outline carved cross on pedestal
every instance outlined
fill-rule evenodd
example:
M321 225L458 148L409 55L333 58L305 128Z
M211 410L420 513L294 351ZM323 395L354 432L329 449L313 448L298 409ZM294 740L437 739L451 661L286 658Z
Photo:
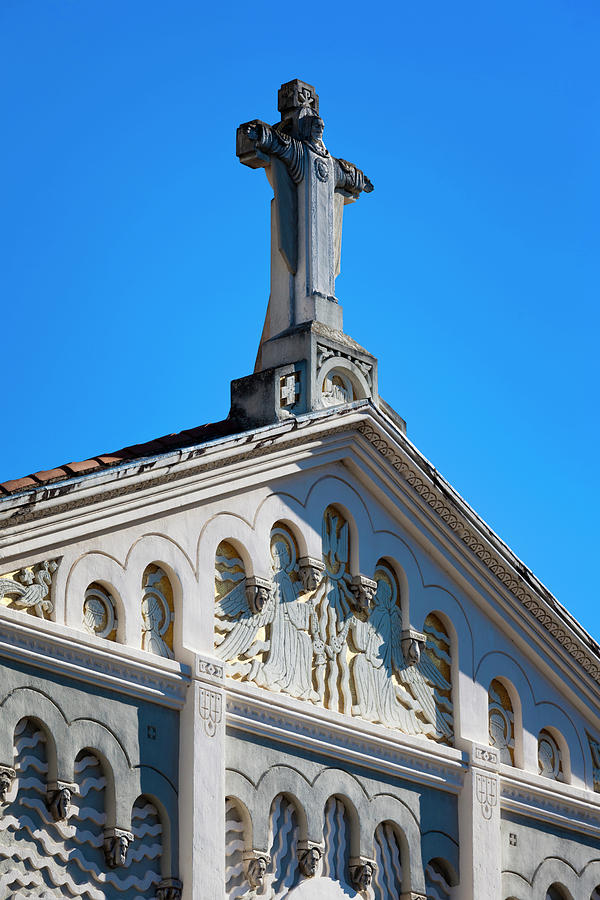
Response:
M318 321L338 330L342 329L341 310L335 297L335 278L339 272L343 206L359 197L361 192L374 190L372 184L360 169L345 160L332 157L322 141L324 124L319 115L319 99L313 86L296 79L281 86L277 97L281 121L271 126L257 119L239 126L237 133L237 154L241 162L252 168L264 167L274 191L274 205L272 215L271 291L263 341L303 322Z

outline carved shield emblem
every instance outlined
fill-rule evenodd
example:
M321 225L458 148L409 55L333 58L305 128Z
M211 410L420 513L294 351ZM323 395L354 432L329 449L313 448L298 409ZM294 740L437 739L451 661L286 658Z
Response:
M497 783L495 777L477 773L476 776L476 795L478 800L481 805L483 817L488 820L491 819L493 809L497 804Z
M208 736L213 737L216 731L216 726L221 722L222 716L222 696L218 693L204 688L200 689L199 698L200 714L203 720L205 730Z

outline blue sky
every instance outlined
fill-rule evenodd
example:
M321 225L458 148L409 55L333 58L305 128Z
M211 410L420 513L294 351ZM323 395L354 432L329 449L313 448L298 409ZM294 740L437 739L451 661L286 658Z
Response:
M235 156L235 127L254 117L275 121L277 87L298 76L318 87L328 149L364 168L377 189L347 210L337 294L344 306L345 330L380 359L380 392L407 421L409 437L598 640L597 613L598 303L600 299L600 6L595 2L464 2L296 4L166 2L127 0L0 0L0 71L3 87L2 196L0 289L2 302L4 438L0 447L0 481L225 417L231 379L251 372L268 296L269 189L263 174L240 166Z

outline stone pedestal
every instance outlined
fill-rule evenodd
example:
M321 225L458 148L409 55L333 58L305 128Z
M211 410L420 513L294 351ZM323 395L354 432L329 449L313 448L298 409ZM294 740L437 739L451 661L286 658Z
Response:
M467 773L459 801L460 873L460 900L501 900L501 869L500 792L498 769L498 752L492 748L474 744L471 753L471 766Z
M193 900L200 897L222 897L225 878L225 704L223 685L223 667L221 662L204 656L197 656L185 706L181 714L179 802L180 806L180 876L183 883L182 900Z

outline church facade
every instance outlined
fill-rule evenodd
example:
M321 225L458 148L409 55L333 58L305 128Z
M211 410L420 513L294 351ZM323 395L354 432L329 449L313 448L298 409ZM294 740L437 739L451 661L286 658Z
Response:
M343 332L342 308L335 296L344 208L374 188L360 168L328 153L315 88L295 80L278 91L279 121L272 126L254 119L237 129L237 156L249 168L264 168L273 191L270 300L254 373L232 382L231 412L223 421L0 485L0 898L115 900L251 900L367 900L600 900L600 647L410 442L403 419L378 395L378 360Z

